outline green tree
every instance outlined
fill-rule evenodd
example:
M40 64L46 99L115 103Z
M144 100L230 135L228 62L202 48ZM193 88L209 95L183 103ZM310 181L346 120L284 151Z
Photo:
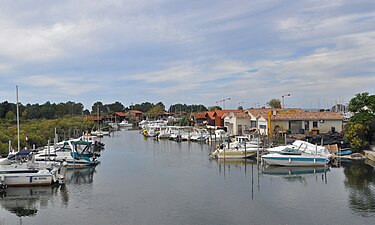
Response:
M124 105L121 103L117 101L115 103L107 104L104 106L108 107L110 112L123 112L125 109Z
M15 114L11 111L9 111L8 113L7 111L6 117L5 117L8 122L11 123L15 123L17 119Z
M223 109L219 106L210 106L209 108L208 106L208 111L222 110Z
M279 99L272 99L266 104L272 108L281 108L281 103Z
M161 115L163 115L165 111L164 110L161 105L156 105L147 112L147 115L152 118L157 118Z
M345 139L350 145L353 151L356 152L361 150L365 148L368 144L367 137L369 133L369 128L367 125L359 123L351 122L350 122L346 125L346 129L344 137Z
M350 120L346 127L344 137L350 144L351 148L357 151L364 149L371 141L372 136L375 131L375 95L370 95L366 92L356 94L355 97L350 100L349 105L349 111L353 113L353 115Z

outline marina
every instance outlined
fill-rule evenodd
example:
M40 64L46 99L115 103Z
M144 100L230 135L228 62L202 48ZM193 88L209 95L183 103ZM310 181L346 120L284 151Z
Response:
M66 176L66 184L58 187L9 187L2 191L0 202L0 221L5 224L180 224L302 224L337 224L375 224L374 190L375 180L374 167L362 160L343 160L339 166L315 167L287 167L263 166L254 159L211 159L208 154L212 151L207 143L191 142L179 142L161 139L145 138L137 131L120 131L100 139L105 145L105 150L101 153L100 162L97 166L68 170Z

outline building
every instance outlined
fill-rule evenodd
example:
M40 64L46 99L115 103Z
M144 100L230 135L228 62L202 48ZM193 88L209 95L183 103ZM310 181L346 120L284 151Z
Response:
M243 112L243 110L214 110L216 111L211 111L200 113L195 113L193 119L196 125L206 125L218 127L223 127L224 125L224 119L222 118L224 114L226 114L232 112L234 113Z
M103 117L103 120L106 122L117 123L122 121L125 120L126 116L127 115L123 112L113 112L115 113L111 113Z
M126 118L134 120L135 122L139 122L143 120L144 116L144 113L138 110L130 110L124 114Z
M320 133L340 132L343 128L343 117L340 113L332 112L306 112L302 109L295 108L291 109L258 108L256 109L251 108L242 113L227 113L223 115L224 123L231 135L239 135L244 134L253 129L258 129L261 134L280 134L284 133L299 134L311 133L315 134ZM272 129L268 129L269 126Z

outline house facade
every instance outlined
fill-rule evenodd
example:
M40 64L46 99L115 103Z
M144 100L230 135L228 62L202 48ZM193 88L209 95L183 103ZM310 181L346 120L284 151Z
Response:
M125 113L126 117L126 118L133 119L135 122L139 122L143 120L142 119L144 118L144 113L138 110L129 110L129 111Z
M258 109L249 109L242 113L228 113L223 116L224 124L230 135L240 135L246 133L247 130L258 129L261 134L281 134L287 132L293 134L302 134L309 133L316 134L321 133L340 132L343 128L343 118L340 113L332 112L306 112L302 109L282 109L260 108Z

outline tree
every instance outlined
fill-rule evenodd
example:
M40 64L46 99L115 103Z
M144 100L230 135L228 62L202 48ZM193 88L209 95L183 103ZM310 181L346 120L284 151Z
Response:
M266 104L272 108L281 108L281 103L279 99L272 99Z
M148 111L155 106L155 105L149 102L145 102L140 104L136 104L130 108L134 109L132 110L138 110L145 113L146 112Z
M223 109L219 106L210 106L209 108L208 106L208 111L222 110Z
M369 135L369 126L359 123L349 122L346 127L345 135L344 136L345 140L349 143L353 151L356 152L361 150L368 146L367 136Z
M370 95L366 92L362 93L355 94L357 95L349 101L349 111L353 113L354 114L352 118L350 120L351 122L364 123L368 123L373 120L375 119L375 95Z
M375 131L375 95L370 95L366 92L356 94L355 97L350 100L349 105L349 109L353 114L349 122L346 127L344 137L350 144L351 148L352 148L356 151L362 150L364 148L371 142L372 135Z
M115 103L107 104L104 106L108 107L109 111L114 112L123 112L125 109L124 105L121 103L117 101Z
M164 114L165 111L164 110L161 105L156 105L147 112L147 115L153 118L156 118L163 114Z

